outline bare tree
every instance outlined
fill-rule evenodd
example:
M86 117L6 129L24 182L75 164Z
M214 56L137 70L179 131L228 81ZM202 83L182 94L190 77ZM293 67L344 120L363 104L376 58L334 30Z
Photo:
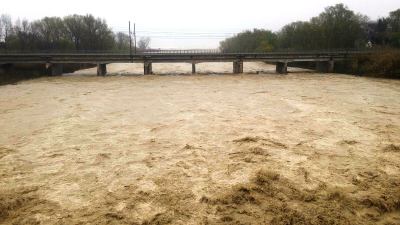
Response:
M75 49L76 50L80 50L81 46L82 39L84 39L84 32L85 28L83 24L83 20L84 16L73 14L75 15L72 15L64 17L64 22L68 31L70 40L74 43Z
M138 42L138 46L139 50L145 50L150 48L150 44L151 40L150 37L142 37Z
M0 17L0 41L5 41L10 34L11 34L12 30L12 21L10 16L8 15L2 14Z
M4 30L2 21L0 18L0 42L3 42L3 30Z
M115 40L116 38L116 48L119 50L128 50L130 46L130 39L129 35L126 34L122 32L118 32L116 35Z

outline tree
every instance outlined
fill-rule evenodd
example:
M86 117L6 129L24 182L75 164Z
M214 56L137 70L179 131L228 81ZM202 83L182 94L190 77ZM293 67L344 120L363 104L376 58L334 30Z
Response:
M368 23L368 39L375 45L380 45L385 46L388 42L389 44L388 31L388 22L389 22L387 18L380 18L376 21L372 21Z
M245 31L238 34L232 37L220 42L220 50L223 52L264 52L273 50L275 47L277 38L275 34L268 30L259 29L255 29L252 31Z
M390 14L388 20L388 28L390 35L389 33L390 44L395 47L400 47L400 9L398 9L398 10L390 12Z
M303 22L299 21L287 25L282 28L280 32L278 32L278 44L281 49L295 49L299 50L308 49L315 49L320 47L322 40L320 33L321 32L319 27L310 22Z
M221 51L242 52L263 52L278 49L308 50L317 49L333 49L363 47L368 40L367 32L368 28L367 23L369 19L365 16L355 13L342 4L328 7L322 13L308 21L304 22L300 21L289 24L285 26L277 33L272 33L271 31L254 29L253 31L246 31L238 34L219 43Z
M45 17L45 18L32 22L32 29L41 40L41 47L47 50L62 50L71 48L71 44L68 40L67 30L65 25L62 19L58 17Z
M323 13L313 20L316 26L320 26L324 40L321 47L328 48L351 48L356 47L357 42L365 41L366 33L366 25L368 18L361 15L357 15L352 11L342 4L338 4L334 6L327 7Z
M0 41L4 41L5 42L9 35L10 36L12 33L12 23L11 16L3 14L0 17Z
M118 32L116 35L116 49L119 50L128 50L130 47L130 39L129 35L126 34L122 32Z
M95 18L91 15L87 15L82 18L83 26L83 37L81 41L82 48L86 50L106 50L111 49L115 46L115 41L114 34L108 26L105 20L99 18Z
M3 42L4 42L3 34L3 30L4 30L2 21L0 18L0 43Z
M75 50L80 50L81 48L81 42L83 38L84 32L83 20L83 16L74 14L66 17L64 17L64 21L66 28L68 32L69 39L74 43Z
M390 12L388 20L389 20L389 26L391 27L391 31L394 32L400 32L400 9L397 9L397 10Z
M13 24L10 17L4 15L0 17L0 41L6 42L0 45L8 49L19 50L52 50L56 51L83 50L111 50L115 49L115 35L104 20L88 15L83 16L77 15L68 16L64 18L56 17L46 17L42 19L31 22L24 20L21 22L19 19Z
M313 18L307 22L296 22L285 26L278 34L279 40L279 44L281 48L298 49L330 49L347 48L362 47L367 40L367 24L368 18L362 15L356 14L341 3L334 6L328 7L318 16Z
M24 50L35 50L36 42L35 44L36 39L32 32L32 28L30 23L26 20L22 20L22 22L18 19L15 23L13 27L13 35L8 37L8 44L9 48L13 49Z
M151 40L150 37L142 37L138 42L138 49L142 51L145 50L146 50L150 48L150 44Z

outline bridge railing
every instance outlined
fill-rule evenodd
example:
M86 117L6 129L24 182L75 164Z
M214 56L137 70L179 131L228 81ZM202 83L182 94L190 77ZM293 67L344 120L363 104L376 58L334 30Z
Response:
M146 54L218 54L223 53L218 49L148 49L150 50L140 51L137 53Z
M379 52L382 50L378 49L329 49L307 50L283 49L279 49L271 51L257 52L235 51L222 51L218 49L157 49L139 50L135 52L134 51L130 52L129 50L54 50L56 49L48 50L14 50L0 49L0 55L15 54L21 54L19 55L28 54L36 55L43 54L41 55L61 54L59 55L66 54L70 55L75 54L80 55L89 54L120 55L161 55L170 54L177 55L181 54L183 55L192 54L190 55L199 54L211 54L215 55L220 54L244 54L268 54L272 55L279 54L343 54L350 53L354 54L358 53Z
M218 49L152 49L131 51L127 50L59 50L55 49L43 50L16 50L0 49L0 54L29 54L33 53L34 54L133 54L131 55L138 54L218 54L223 53Z

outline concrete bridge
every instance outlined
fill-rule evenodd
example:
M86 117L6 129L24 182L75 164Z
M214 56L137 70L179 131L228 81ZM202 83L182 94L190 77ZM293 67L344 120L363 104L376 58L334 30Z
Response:
M97 65L97 75L104 76L107 72L107 64L114 63L143 63L144 67L144 75L152 74L152 63L188 63L192 64L192 73L196 73L196 64L204 62L233 62L233 73L238 74L243 73L243 62L254 61L260 61L274 63L276 64L276 72L282 74L287 73L287 65L291 62L316 62L316 70L323 72L333 72L335 61L340 61L349 59L365 52L353 51L328 51L280 52L258 53L226 53L212 52L180 51L176 52L170 51L158 51L154 52L145 52L137 54L94 53L5 53L0 53L0 65L11 64L42 64L47 66L50 75L61 75L63 72L63 65L68 64L93 64Z

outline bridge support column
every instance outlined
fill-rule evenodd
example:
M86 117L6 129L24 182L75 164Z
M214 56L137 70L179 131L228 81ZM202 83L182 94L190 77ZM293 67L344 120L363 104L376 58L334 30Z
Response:
M316 62L316 70L317 72L326 73L333 73L334 71L334 61L332 60L328 60L330 61L322 61Z
M47 69L48 73L48 75L53 76L61 76L63 73L63 65L61 64L54 64L50 63L52 64L46 64Z
M97 76L105 76L107 73L107 69L106 64L97 64Z
M334 71L334 62L335 61L331 60L329 61L328 62L328 73L333 73Z
M0 75L3 74L12 73L13 69L13 64L0 64Z
M243 73L243 61L241 60L235 60L233 63L233 73L235 74L239 74Z
M192 74L196 74L196 63L193 62L192 65Z
M144 75L149 75L153 74L152 69L152 62L146 61L144 63Z
M277 62L276 65L276 72L280 74L287 74L287 62Z

